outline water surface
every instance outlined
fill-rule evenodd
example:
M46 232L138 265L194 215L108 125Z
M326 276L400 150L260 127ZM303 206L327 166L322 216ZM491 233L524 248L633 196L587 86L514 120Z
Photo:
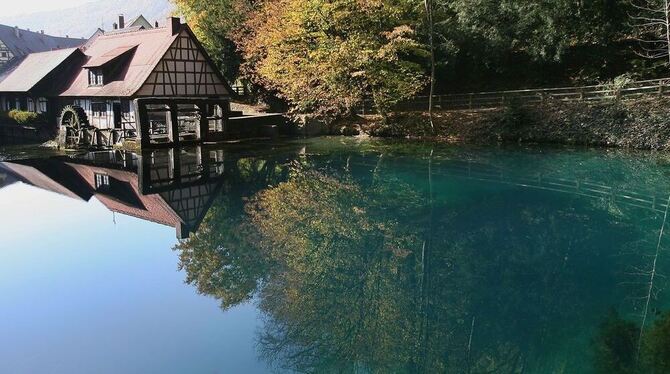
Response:
M594 149L522 147L478 147L338 138L163 150L134 154L117 151L62 155L26 147L0 149L0 329L0 372L100 373L193 372L215 373L316 372L593 373L667 372L670 342L670 297L666 289L670 258L665 230L670 192L670 158L662 154Z

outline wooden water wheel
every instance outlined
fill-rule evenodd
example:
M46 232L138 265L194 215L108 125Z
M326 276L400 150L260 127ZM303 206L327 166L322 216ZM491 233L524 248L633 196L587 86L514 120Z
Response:
M74 146L74 147L90 145L91 138L88 131L90 127L91 127L86 114L82 107L69 105L64 107L61 113L61 119L60 124L61 128L61 132L64 136L64 142L66 146Z

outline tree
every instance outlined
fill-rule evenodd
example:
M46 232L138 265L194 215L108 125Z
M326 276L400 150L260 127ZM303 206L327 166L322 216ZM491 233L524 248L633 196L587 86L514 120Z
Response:
M435 90L435 63L436 65L435 56L434 33L434 20L433 16L434 0L424 0L424 4L426 12L426 18L428 26L428 33L430 56L430 79L429 102L428 109L431 128L434 134L433 111L433 98Z
M424 85L422 58L426 58L426 51L416 39L414 24L416 17L412 3L406 0L280 0L266 2L250 16L245 29L234 37L245 58L242 72L254 82L274 92L287 101L299 112L313 112L334 117L349 114L370 95L380 112L386 113L397 101L414 96Z
M231 33L240 28L245 20L248 13L253 9L255 0L217 0L204 2L199 0L171 0L175 5L179 13L183 14L196 35L203 44L214 61L222 71L225 77L231 82L236 79L241 61L241 56L235 44L231 39Z
M631 16L636 32L636 38L639 42L640 46L638 53L642 57L650 59L667 59L666 64L670 64L670 5L668 0L633 0L632 4L637 13Z

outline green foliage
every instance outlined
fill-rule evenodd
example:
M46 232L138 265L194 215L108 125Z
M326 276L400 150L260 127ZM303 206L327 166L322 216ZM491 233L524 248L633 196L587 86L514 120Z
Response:
M452 1L436 0L435 13L438 48L438 92L469 91L523 88L589 82L607 79L633 69L632 62L637 61L630 45L630 29L628 16L630 5L627 0L606 0L573 2L569 0L547 1L524 0L520 1L462 0ZM426 39L425 31L422 40Z
M34 124L38 119L39 115L33 112L14 109L8 112L8 117L16 122L17 124L22 125Z

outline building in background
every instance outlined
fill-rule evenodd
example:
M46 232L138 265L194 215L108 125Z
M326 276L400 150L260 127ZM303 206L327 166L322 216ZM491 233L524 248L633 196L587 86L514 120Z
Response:
M64 37L58 37L45 34L43 31L36 32L5 25L0 25L0 72L6 69L13 64L18 62L26 56L30 54L68 48L78 47L84 44L87 40L83 39Z

